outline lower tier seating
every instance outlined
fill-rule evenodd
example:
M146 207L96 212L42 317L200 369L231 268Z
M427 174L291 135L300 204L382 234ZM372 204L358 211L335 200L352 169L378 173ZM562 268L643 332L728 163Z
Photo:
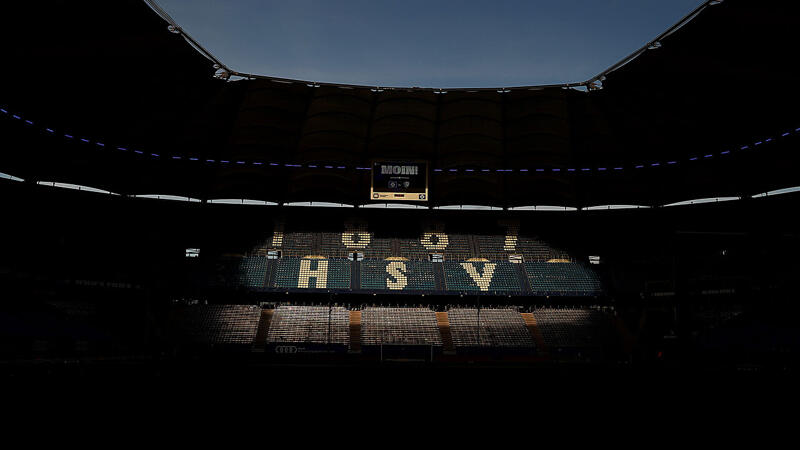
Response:
M349 312L346 308L340 307L312 306L280 306L275 309L271 320L267 338L267 343L318 344L330 343L347 345L349 341Z
M426 308L401 308L369 307L362 310L361 333L361 345L424 345L443 346L434 310Z
M534 344L532 337L526 326L525 322L516 309L469 309L455 308L448 311L450 330L455 347L533 348Z
M537 325L543 337L545 343L549 348L560 347L587 347L598 346L605 341L608 334L610 323L609 317L603 312L593 309L569 309L541 308L533 311Z
M252 344L256 335L261 314L261 309L255 306L245 305L204 305L187 307L174 311L174 330L180 339L191 342L213 344Z

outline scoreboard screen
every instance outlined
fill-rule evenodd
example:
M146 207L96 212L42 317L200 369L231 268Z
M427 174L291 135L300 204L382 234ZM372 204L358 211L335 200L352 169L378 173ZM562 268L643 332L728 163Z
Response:
M370 198L377 201L428 201L428 162L376 161L372 163Z

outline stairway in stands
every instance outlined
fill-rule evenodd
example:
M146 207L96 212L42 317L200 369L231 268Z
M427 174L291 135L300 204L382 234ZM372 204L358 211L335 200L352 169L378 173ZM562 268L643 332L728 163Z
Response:
M520 313L529 331L533 337L537 346L537 350L539 354L544 354L548 352L547 347L544 342L543 336L538 328L535 317L534 317L533 313Z
M254 352L264 352L266 347L266 341L271 320L274 313L274 309L264 309L262 310L257 332L252 350Z
M434 279L434 283L436 291L445 291L447 288L444 270L444 263L434 263L432 264Z
M528 277L526 268L524 263L520 263L518 264L514 264L523 292L531 292L532 288L530 283L530 279Z
M443 352L446 354L455 354L455 351L451 334L448 313L446 312L436 312L436 318L442 341L443 345Z
M349 318L349 327L350 347L349 352L354 353L361 353L361 310L351 310Z
M277 260L267 259L267 266L265 278L265 282L264 287L275 287L275 282L277 267Z
M354 259L351 263L351 275L350 286L352 290L357 290L361 288L361 279L360 270L361 272L360 262Z

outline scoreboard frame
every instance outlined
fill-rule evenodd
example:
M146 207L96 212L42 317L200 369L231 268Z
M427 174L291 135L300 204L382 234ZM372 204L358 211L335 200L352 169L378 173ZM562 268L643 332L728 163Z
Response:
M429 198L429 162L425 160L395 160L383 159L381 160L372 160L370 170L370 200L378 202L401 201L428 202ZM400 190L390 190L384 187L375 185L376 177L375 169L386 165L405 167L410 165L425 166L424 174L418 174L412 175L418 179L422 175L424 175L424 188L412 187L413 192L407 192ZM405 175L401 173L400 176Z

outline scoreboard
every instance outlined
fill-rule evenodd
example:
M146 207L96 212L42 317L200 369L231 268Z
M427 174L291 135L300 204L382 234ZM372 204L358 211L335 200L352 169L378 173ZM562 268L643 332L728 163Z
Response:
M370 199L378 201L428 201L428 162L388 161L376 161L372 163L371 174L371 180Z

